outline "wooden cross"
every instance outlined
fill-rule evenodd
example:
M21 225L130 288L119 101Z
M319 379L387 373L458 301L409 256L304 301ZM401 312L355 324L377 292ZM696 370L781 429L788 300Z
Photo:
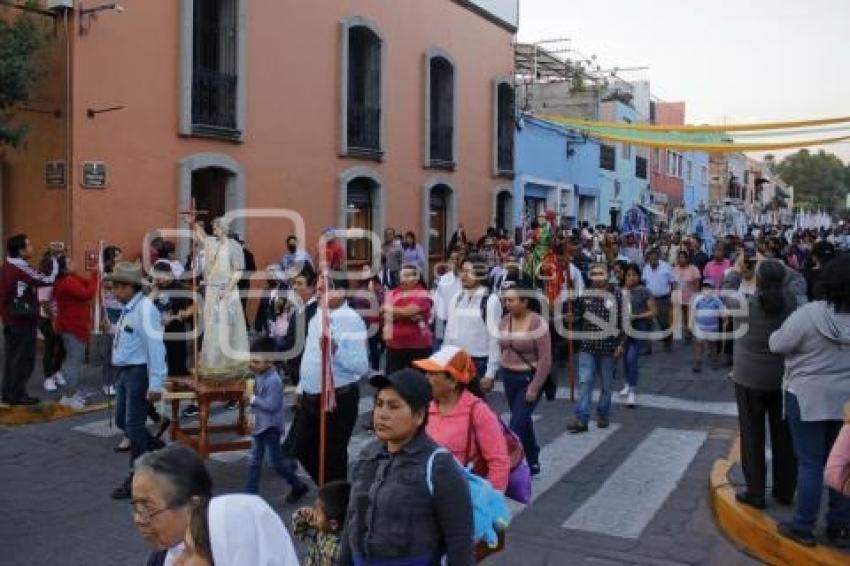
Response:
M195 271L195 267L200 265L198 255L198 251L195 246L194 237L194 231L192 235L193 244L192 249L192 264L191 283L193 306L193 315L192 362L194 370L194 377L197 382L199 378L198 353L198 317L197 282L198 276ZM193 196L191 200L190 209L178 212L179 216L190 225L190 230L194 230L194 227L199 217L208 215L209 211L196 210L196 200Z

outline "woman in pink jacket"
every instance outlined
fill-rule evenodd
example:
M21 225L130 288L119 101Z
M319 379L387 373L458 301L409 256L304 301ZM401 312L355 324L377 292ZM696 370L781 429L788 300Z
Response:
M502 427L497 417L486 403L468 391L467 386L476 377L476 370L472 359L466 351L453 346L445 346L429 358L415 361L413 365L426 373L431 383L433 399L430 404L426 432L434 441L448 449L463 466L473 463L473 471L478 475L484 477L498 490L504 492L507 487L510 471L510 463Z

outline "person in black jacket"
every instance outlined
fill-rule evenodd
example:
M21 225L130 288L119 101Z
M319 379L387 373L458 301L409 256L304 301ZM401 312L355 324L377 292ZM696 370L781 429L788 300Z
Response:
M132 489L131 505L133 522L144 539L156 549L148 558L147 566L163 566L167 559L170 565L183 554L183 542L194 508L208 504L212 496L212 480L203 462L192 449L178 444L172 444L166 448L143 455L135 462Z
M435 453L439 446L425 433L429 406L432 396L431 387L426 377L417 370L403 369L388 376L377 375L369 381L377 390L373 420L376 438L365 447L352 471L351 494L344 532L340 542L340 564L346 566L358 563L410 563L434 565L445 563L451 566L473 565L473 516L470 492L459 466L450 453ZM432 459L432 491L425 479Z
M317 312L318 304L316 296L316 282L317 276L312 267L305 265L299 274L292 279L292 290L300 301L300 305L292 316L283 343L282 351L287 359L287 375L293 385L297 385L300 379L300 368L309 322Z

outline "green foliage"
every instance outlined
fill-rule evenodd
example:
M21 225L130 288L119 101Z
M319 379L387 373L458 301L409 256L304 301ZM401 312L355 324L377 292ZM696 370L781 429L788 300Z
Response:
M823 208L830 211L844 210L846 195L850 189L850 179L847 174L849 170L837 156L821 150L816 153L811 153L808 149L803 149L798 152L785 158L777 167L777 171L784 181L795 188L795 205L810 208Z
M29 100L35 85L43 73L43 69L38 58L39 51L46 41L46 37L33 17L25 13L10 19L0 19L0 146L7 145L18 147L22 142L27 131L27 125L14 121L15 108Z

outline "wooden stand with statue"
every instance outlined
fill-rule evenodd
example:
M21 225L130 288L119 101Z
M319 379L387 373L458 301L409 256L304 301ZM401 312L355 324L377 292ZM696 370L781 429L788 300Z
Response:
M194 309L193 322L192 376L169 378L166 382L164 400L171 403L172 423L170 432L171 438L192 448L204 459L211 453L245 450L251 446L250 439L241 438L223 442L211 442L211 434L234 433L243 438L252 432L246 416L247 335L236 284L241 276L241 249L226 236L226 228L220 218L214 222L215 237L207 237L196 218L204 212L195 210L194 201L191 209L181 214L194 229L195 247L192 272L192 295L197 299L197 278L199 269L203 269L204 280L207 285L203 320L204 334L203 354L199 356L198 339L198 309ZM215 402L238 403L237 421L231 424L209 425L211 405ZM180 401L193 400L198 406L198 426L185 428L181 426ZM200 250L204 251L204 266L199 260Z

